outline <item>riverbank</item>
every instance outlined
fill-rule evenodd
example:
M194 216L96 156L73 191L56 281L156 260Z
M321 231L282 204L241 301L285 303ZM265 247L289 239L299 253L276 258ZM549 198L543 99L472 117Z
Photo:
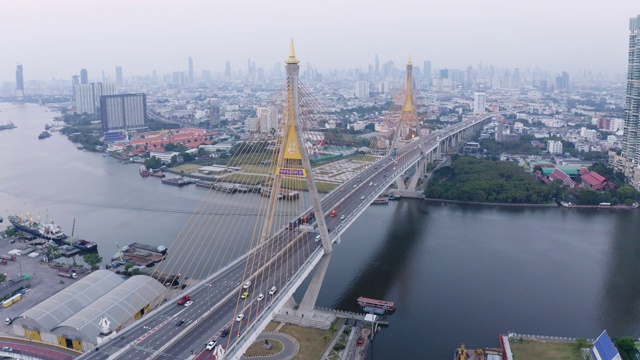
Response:
M449 203L453 204L476 205L492 206L507 207L537 207L544 208L555 207L559 207L559 205L555 203L539 204L525 204L503 203L498 203L476 202L468 201L450 200L444 199L424 198L424 200L430 203Z

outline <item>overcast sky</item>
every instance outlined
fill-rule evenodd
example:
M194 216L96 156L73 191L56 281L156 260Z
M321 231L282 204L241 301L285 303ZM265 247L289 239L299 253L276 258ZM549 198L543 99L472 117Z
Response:
M231 61L232 69L246 71L249 57L268 73L276 62L283 62L288 54L289 38L294 37L297 56L303 66L308 62L322 71L340 68L367 68L378 53L381 64L390 60L402 67L410 53L417 66L429 58L434 69L476 67L480 62L511 68L541 67L553 71L575 72L582 69L612 73L626 72L629 18L640 14L640 0L376 0L39 0L2 0L0 7L0 81L15 81L15 64L23 63L25 81L36 79L67 78L87 67L90 79L99 80L102 69L113 79L116 65L122 65L125 77L135 74L149 74L154 68L160 73L187 69L187 56L193 56L196 76L203 70L224 71L225 60Z

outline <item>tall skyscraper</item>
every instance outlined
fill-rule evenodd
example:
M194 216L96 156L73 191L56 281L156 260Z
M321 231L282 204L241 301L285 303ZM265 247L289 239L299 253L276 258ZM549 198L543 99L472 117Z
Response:
M640 124L639 118L640 114L640 14L636 17L630 19L629 51L626 100L624 124L624 134L622 146L622 156L626 159L625 173L628 178L636 178L631 181L635 188L640 188L640 174L634 174L634 168L636 173L640 173L637 168L640 163L640 144L639 140L640 130L639 128Z
M430 85L432 84L432 76L431 61L429 60L425 60L423 64L423 77L427 80L427 84Z
M23 65L19 64L16 69L16 90L21 93L20 95L24 96L24 86L23 69Z
M115 70L116 74L116 83L120 88L123 84L123 78L122 67L120 66L116 66Z
M117 94L117 85L114 83L91 83L89 84L82 84L75 86L76 100L76 111L79 113L88 113L90 114L97 113L97 109L100 104L100 97L104 95L113 95Z
M127 130L140 129L145 127L146 111L146 94L142 93L132 94L108 95L100 97L100 110L103 132L115 130Z
M358 81L356 82L355 91L355 96L358 98L369 98L370 89L369 88L369 82L367 81Z
M231 78L231 66L230 61L226 61L225 68L225 73L224 73L226 78L229 79Z
M188 59L188 76L189 84L192 84L194 81L194 75L193 60L191 56L189 56Z
M375 56L375 65L374 63L375 69L374 67L375 73L373 74L377 77L378 77L380 73L379 70L379 58L377 54Z
M72 100L76 101L77 98L76 93L76 86L79 85L80 85L80 77L77 75L73 75L72 78Z
M81 84L88 84L88 74L86 69L81 69L80 74L81 80Z
M474 95L474 113L484 113L486 108L486 93L482 92L475 92Z

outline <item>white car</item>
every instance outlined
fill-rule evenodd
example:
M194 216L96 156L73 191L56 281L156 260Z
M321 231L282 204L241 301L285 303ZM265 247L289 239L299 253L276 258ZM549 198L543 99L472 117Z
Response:
M207 344L206 349L207 350L213 350L217 344L217 341L213 340L215 341L211 341Z
M274 295L276 293L277 289L277 287L276 286L272 286L269 292L269 295Z
M374 186L377 186L377 183L374 183Z
M365 198L364 194L362 197L361 195L361 200L364 200Z
M357 184L355 184L354 183L353 188L356 188L357 186Z
M321 235L317 235L315 239L315 242L319 242L321 239Z
M193 304L193 301L189 301L185 302L184 306L187 307Z
M251 281L247 281L243 284L243 288L246 289L248 289L251 285L252 284Z
M241 322L244 317L244 315L245 314L241 313L239 314L238 314L235 320L235 321L239 322L240 320Z
M256 299L257 302L258 300L258 302L264 299L265 296L263 296L265 295L261 293Z
M369 186L373 186L373 182L371 182L370 181Z
M343 220L345 219L345 215L341 215L340 219Z

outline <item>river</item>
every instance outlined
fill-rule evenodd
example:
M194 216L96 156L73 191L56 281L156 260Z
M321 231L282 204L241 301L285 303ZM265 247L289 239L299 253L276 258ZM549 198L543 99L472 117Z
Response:
M318 301L319 306L356 310L355 299L360 295L396 301L398 310L386 319L391 323L374 340L368 359L450 359L455 348L464 343L470 348L498 345L498 334L511 330L521 333L594 338L605 328L613 336L630 336L637 338L640 334L640 290L636 285L640 279L640 216L638 211L546 208L513 208L475 205L429 204L419 201L398 201L388 205L372 206L348 229L335 249ZM76 218L75 234L99 244L100 254L107 259L116 252L115 243L126 244L137 241L170 247L203 197L204 191L194 187L177 188L161 185L157 179L140 179L135 165L124 165L113 158L78 150L63 136L56 133L49 139L38 140L37 136L57 114L37 105L0 103L0 122L13 121L18 128L0 132L0 215L29 212L54 219L69 233ZM247 219L251 219L250 205L229 194L228 199ZM233 215L201 213L220 222L228 221Z

